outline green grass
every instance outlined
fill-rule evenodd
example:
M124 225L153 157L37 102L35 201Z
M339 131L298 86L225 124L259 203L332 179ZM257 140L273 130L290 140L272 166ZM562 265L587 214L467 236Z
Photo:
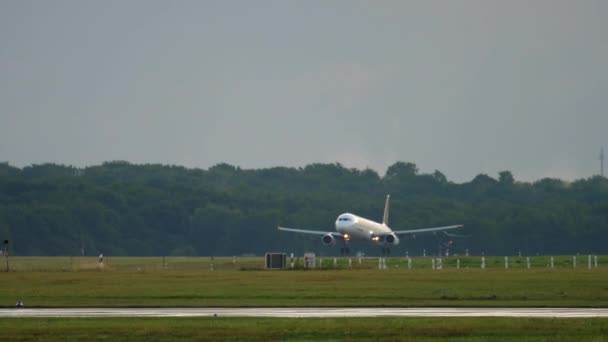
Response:
M76 340L135 341L179 340L250 340L271 341L275 340L304 341L394 340L405 341L434 341L448 339L458 341L604 341L608 333L608 319L531 319L501 318L386 318L287 319L255 318L84 318L65 319L49 318L5 319L0 321L0 341L22 341L33 340L56 341Z
M105 257L103 269L94 257L11 258L11 272L0 272L0 306L9 307L22 297L27 307L156 307L205 306L229 307L242 306L356 306L529 307L608 307L608 257L599 257L600 268L587 269L587 256L577 257L577 268L572 267L572 256L554 257L555 269L549 268L549 257L531 257L531 269L527 269L526 257L510 257L508 271L504 267L504 257L487 257L485 270L480 269L480 257L442 258L444 270L431 270L431 258L412 258L412 269L408 269L406 258L387 258L387 270L377 270L378 258L352 258L350 268L348 258L338 258L334 267L333 258L324 258L322 269L308 270L264 271L262 258L165 258L165 267L161 257L139 258ZM436 341L448 338L455 341L572 341L604 341L608 335L608 319L424 318L340 318L332 319L218 318L49 318L0 319L0 340L14 341L27 340L62 341L68 340L145 341L168 340L282 340L301 341L333 340L337 341L368 340ZM460 259L460 269L455 268Z
M608 273L606 269L501 269L445 269L441 270L392 268L385 270L374 269L267 271L211 270L203 268L197 271L167 270L142 271L110 270L22 272L0 272L0 306L9 307L22 297L27 307L142 307L207 306L231 307L252 306L381 306L404 307L439 306L462 307L470 306L485 307L608 307Z

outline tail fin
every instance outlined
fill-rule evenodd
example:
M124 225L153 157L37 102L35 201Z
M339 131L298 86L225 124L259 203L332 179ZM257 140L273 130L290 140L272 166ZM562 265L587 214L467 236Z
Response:
M389 205L390 199L390 195L387 195L385 203L383 218L383 222L381 222L385 225L388 225Z

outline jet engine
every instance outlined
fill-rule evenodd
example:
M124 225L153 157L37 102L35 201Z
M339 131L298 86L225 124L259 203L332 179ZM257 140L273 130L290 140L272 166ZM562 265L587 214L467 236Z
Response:
M322 237L322 241L324 245L331 246L335 245L335 239L332 234L327 234Z
M386 244L397 245L399 244L399 238L393 233L388 235L384 238Z

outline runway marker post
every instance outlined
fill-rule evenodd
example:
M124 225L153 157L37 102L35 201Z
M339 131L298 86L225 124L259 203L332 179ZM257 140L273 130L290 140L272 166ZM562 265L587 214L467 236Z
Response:
M596 269L598 266L598 258L596 254L594 257L595 262L594 260L594 264L596 265L594 265Z

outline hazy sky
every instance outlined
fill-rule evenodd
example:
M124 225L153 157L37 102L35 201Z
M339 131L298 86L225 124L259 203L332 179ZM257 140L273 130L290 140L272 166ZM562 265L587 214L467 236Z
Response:
M339 162L349 167L373 168L381 174L397 160L415 162L424 174L438 169L457 182L468 181L481 172L495 177L500 170L511 170L517 180L535 180L543 177L580 178L599 173L599 146L608 147L608 1L555 0L455 1L256 0L182 1L104 0L44 1L0 0L0 160L19 166L47 162L85 166L111 160L173 164L206 168L222 161L246 168L305 165L314 162Z

